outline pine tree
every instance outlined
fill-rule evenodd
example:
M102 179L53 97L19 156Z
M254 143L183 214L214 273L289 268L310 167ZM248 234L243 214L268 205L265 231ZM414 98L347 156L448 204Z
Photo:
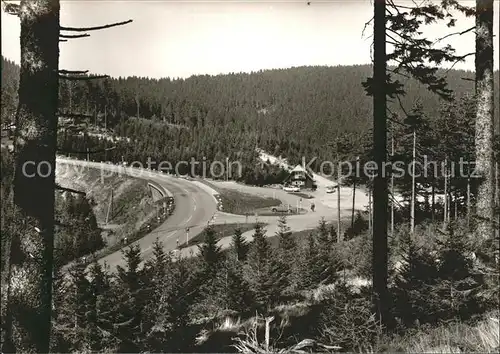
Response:
M116 344L110 337L112 331L113 319L113 312L116 306L111 295L111 279L108 270L95 260L91 265L89 270L90 280L90 291L92 295L91 307L87 317L89 327L88 340L88 345L91 350L97 352L111 350Z
M251 243L246 265L247 269L245 273L247 277L247 280L253 292L255 302L259 309L264 311L273 305L276 294L273 293L273 287L276 285L273 275L277 275L272 263L271 264L272 255L272 251L268 242L265 236L265 232L260 224L256 224L252 243Z
M336 259L333 249L333 240L329 238L330 234L325 219L321 219L319 224L317 236L318 254L318 261L319 263L317 267L322 270L319 280L320 283L331 283L335 281L337 277L336 273L339 268L339 265Z
M222 257L221 247L217 245L218 241L217 235L214 229L210 226L205 229L204 233L205 233L204 243L199 246L199 251L204 263L203 264L203 272L206 280L211 280L216 278L217 272L219 268Z
M243 267L241 262L228 259L225 265L227 274L226 301L228 309L235 311L240 314L247 312L252 308L252 300L251 291L248 283L244 280Z
M349 240L359 235L368 230L369 226L367 220L364 219L360 211L357 211L355 219L353 225L348 228L345 233L344 238L345 240Z
M193 269L190 267L189 260L179 258L172 266L172 271L170 281L164 284L162 297L158 304L156 322L152 330L155 334L157 344L156 348L161 348L166 352L174 352L185 351L186 346L193 342L195 338L191 338L186 328L189 323L191 309L198 299L199 286L199 282Z
M318 263L319 254L317 245L316 240L313 233L309 233L307 237L307 241L303 250L303 255L301 264L300 279L300 288L305 289L311 289L317 287L320 281L320 276L323 270L319 268L320 261Z
M432 286L436 284L438 275L438 267L433 257L426 251L418 248L409 237L403 246L402 259L402 265L395 277L394 302L395 308L395 316L399 317L406 325L413 325L414 321L418 319L421 321L426 322L435 317L440 305L440 301L433 298L429 298L428 294L432 292Z
M120 292L119 297L119 306L114 326L116 329L116 335L121 341L119 348L119 352L138 352L141 347L142 328L143 324L144 296L145 291L144 288L143 271L139 270L139 266L142 260L140 247L138 246L131 246L123 252L123 257L127 268L117 267L117 285Z
M296 265L295 259L297 255L297 245L287 224L286 216L281 216L278 221L278 230L276 234L279 242L277 252L278 256L276 260L278 264L275 266L279 267L282 280L283 287L279 292L283 294L289 293L293 290L293 286L297 283L295 278L296 272L295 263Z
M238 262L245 262L248 252L249 246L248 244L242 235L241 229L237 228L234 232L232 239L231 246L234 251L236 258Z

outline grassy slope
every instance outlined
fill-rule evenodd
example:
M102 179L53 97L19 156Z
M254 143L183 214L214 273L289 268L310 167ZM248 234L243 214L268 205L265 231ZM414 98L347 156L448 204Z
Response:
M225 188L219 187L205 180L202 182L215 190L220 194L224 212L242 215L251 214L266 208L280 205L281 201L279 199L262 197Z

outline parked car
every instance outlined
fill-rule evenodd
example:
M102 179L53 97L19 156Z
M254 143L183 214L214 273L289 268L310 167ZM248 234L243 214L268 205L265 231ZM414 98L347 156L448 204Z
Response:
M291 209L290 205L280 204L282 205L271 207L271 211L275 213L277 212L292 213L292 209Z
M336 191L337 187L336 185L330 185L332 186L327 186L326 189L326 193L334 193Z
M283 189L284 191L289 192L300 192L300 188L297 186L290 185L288 186L284 186Z

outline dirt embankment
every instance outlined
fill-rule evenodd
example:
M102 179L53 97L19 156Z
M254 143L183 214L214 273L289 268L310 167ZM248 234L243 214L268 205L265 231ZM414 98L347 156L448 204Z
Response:
M56 171L56 182L61 186L85 192L91 203L99 225L103 230L103 234L107 247L111 246L123 238L139 229L142 225L156 213L154 201L147 181L109 172L103 173L98 169L59 164Z

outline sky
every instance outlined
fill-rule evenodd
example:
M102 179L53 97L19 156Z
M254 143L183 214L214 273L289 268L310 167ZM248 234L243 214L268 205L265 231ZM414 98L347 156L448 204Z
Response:
M363 37L363 27L372 18L373 6L371 0L342 0L314 1L308 6L305 1L290 0L272 1L251 0L247 1L226 0L220 1L127 0L123 1L89 0L61 0L61 25L70 27L93 26L133 19L131 24L90 33L91 37L60 42L60 69L82 70L114 76L130 76L183 78L198 74L216 74L232 72L247 72L265 69L310 65L345 65L370 63L371 27L367 28ZM17 17L5 14L2 9L1 22L2 55L19 63L20 52L19 43L20 25ZM448 33L469 28L474 25L474 20L460 17L456 29L449 29L443 24L430 26L423 31L428 38L433 39L441 37ZM443 44L449 43L460 53L474 52L474 33L453 37ZM495 66L498 70L498 3L495 7ZM473 56L465 62L457 64L455 68L472 70L474 66ZM475 1L460 1L464 4L472 6Z

